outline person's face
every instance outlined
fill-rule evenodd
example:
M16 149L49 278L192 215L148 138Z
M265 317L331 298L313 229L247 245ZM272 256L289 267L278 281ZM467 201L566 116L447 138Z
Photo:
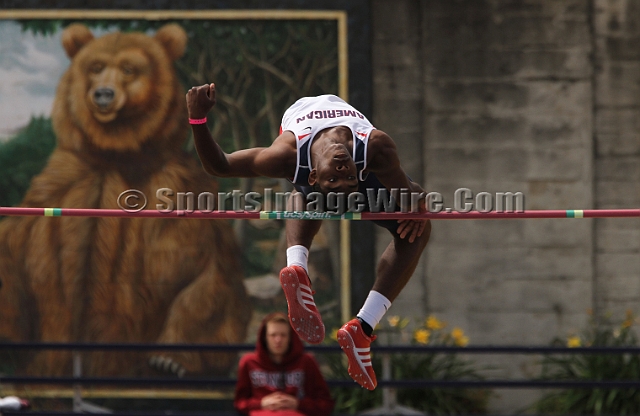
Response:
M317 184L323 193L334 192L342 192L348 194L358 190L357 170L354 162L346 147L342 144L332 144L327 149L318 159L315 169L310 173L311 185Z
M266 329L266 340L267 348L270 354L276 357L281 357L285 355L289 347L290 333L290 325L280 322L268 322Z

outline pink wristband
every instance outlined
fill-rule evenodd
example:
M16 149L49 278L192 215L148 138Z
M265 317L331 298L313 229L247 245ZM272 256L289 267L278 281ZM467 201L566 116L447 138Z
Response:
M205 124L207 120L206 116L205 118L199 119L193 119L189 118L189 123L193 125L196 124Z

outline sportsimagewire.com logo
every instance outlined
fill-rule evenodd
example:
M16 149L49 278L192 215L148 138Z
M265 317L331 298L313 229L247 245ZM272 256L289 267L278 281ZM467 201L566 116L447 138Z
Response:
M474 194L469 188L459 188L453 193L452 206L448 206L442 194L438 192L411 192L405 189L366 189L366 193L356 192L348 194L331 192L325 195L319 192L312 192L305 196L299 193L285 192L274 192L270 187L261 192L242 192L238 190L217 193L205 192L197 194L190 192L176 192L169 188L159 188L155 193L155 209L164 213L176 211L190 213L196 211L207 213L215 211L254 212L282 212L287 211L297 219L306 219L298 216L315 215L312 219L324 218L319 214L326 214L327 218L332 215L342 215L347 212L360 213L365 211L374 213L391 212L415 213L420 212L422 207L429 213L448 212L458 212L463 213L474 211L483 213L494 212L502 213L507 212L523 213L525 209L525 198L523 192L481 192ZM130 189L121 193L117 199L118 206L125 212L138 212L146 208L150 202L142 190Z

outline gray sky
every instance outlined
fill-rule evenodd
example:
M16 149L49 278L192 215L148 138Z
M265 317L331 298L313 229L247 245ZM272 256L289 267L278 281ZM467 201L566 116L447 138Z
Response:
M27 124L32 115L42 115L49 116L56 88L60 78L69 65L69 61L60 42L60 32L51 37L35 36L27 32L22 32L19 24L14 21L0 20L0 142L5 140Z

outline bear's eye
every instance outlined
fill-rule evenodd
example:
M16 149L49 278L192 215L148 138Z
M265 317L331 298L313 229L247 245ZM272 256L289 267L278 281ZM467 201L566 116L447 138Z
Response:
M129 65L125 65L122 67L122 71L124 75L134 75L135 73L135 69L133 66Z
M104 66L105 65L99 62L96 62L90 65L90 71L95 74L101 73L100 72L103 70Z

